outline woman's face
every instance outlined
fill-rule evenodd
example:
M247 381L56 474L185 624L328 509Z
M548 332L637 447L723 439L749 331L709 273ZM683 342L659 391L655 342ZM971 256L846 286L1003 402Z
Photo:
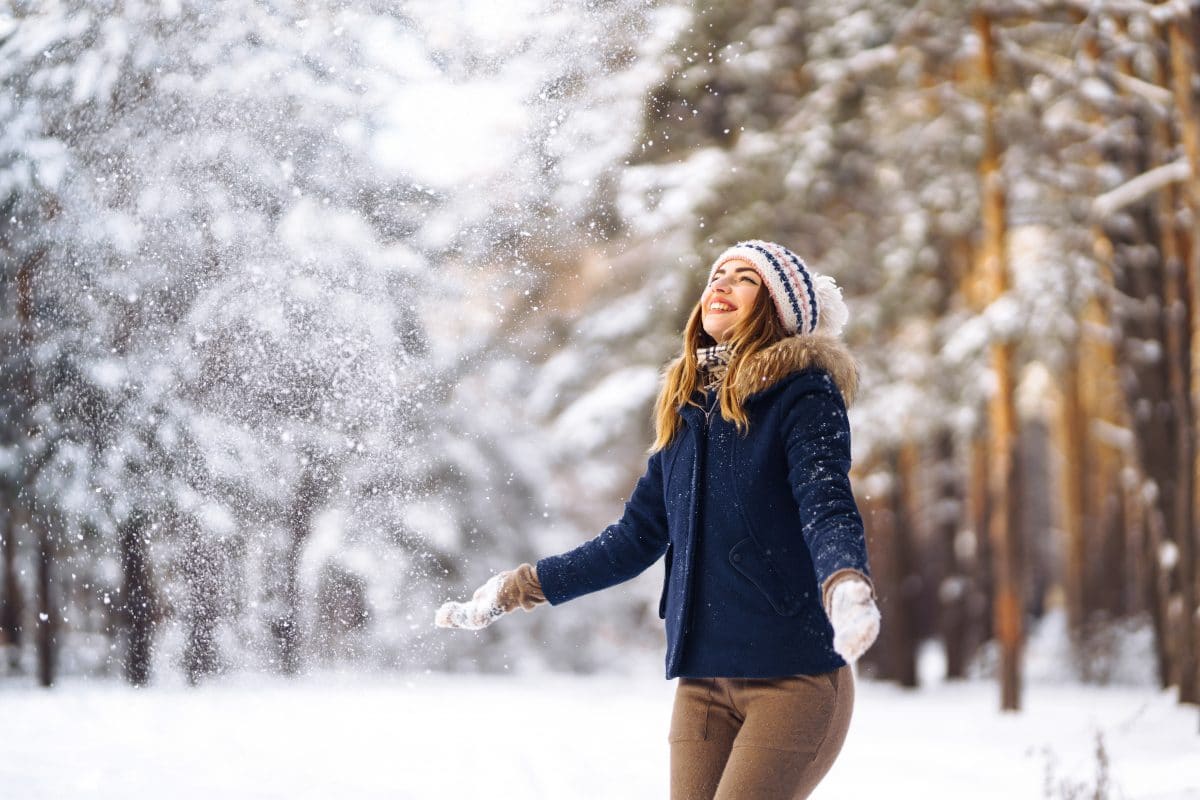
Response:
M719 343L726 341L735 323L747 317L761 288L761 278L745 259L731 259L720 266L714 273L702 296L702 328Z

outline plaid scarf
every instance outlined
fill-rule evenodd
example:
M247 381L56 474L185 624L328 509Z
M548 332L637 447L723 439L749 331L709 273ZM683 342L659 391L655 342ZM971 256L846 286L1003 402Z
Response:
M700 383L705 391L712 391L720 386L725 376L728 364L734 353L733 349L727 344L717 344L712 346L698 348L696 352L698 364Z

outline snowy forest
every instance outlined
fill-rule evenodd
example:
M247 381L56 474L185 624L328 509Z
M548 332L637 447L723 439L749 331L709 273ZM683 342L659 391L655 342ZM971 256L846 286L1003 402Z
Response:
M465 634L435 630L433 610L504 569L576 546L614 521L645 463L658 384L715 255L743 238L783 242L841 285L851 314L843 337L862 366L859 399L851 410L854 491L862 513L884 625L858 667L860 677L919 692L932 651L938 679L986 684L990 710L1023 710L1031 667L1076 684L1167 690L1196 737L1200 670L1200 4L1189 0L734 0L703 3L643 0L224 0L7 0L0 19L0 690L88 682L207 685L249 674L628 674L635 668L661 680L660 566L616 588Z

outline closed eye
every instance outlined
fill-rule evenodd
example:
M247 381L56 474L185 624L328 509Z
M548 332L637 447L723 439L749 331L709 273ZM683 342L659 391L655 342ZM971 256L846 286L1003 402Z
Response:
M739 276L741 280L747 281L754 285L758 285L758 281L754 277L755 274L753 270L744 267L736 269L734 273L744 273ZM720 277L725 274L724 268L716 270L709 282L710 285Z

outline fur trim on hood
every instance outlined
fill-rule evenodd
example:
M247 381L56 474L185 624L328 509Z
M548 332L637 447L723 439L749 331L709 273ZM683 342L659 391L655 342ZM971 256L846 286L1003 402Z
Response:
M859 372L858 363L843 342L835 336L819 333L791 335L749 356L741 366L735 379L738 393L744 397L766 390L785 377L811 367L818 367L827 371L841 392L847 409L852 403L858 388Z

